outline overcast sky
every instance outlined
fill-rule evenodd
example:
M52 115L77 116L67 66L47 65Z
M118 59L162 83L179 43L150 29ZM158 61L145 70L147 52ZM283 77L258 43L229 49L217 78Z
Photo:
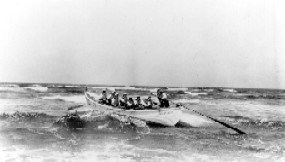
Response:
M177 86L215 86L238 87L280 88L285 88L284 23L284 2L279 0L144 0L23 0L0 1L0 82L46 82L69 83L138 85Z

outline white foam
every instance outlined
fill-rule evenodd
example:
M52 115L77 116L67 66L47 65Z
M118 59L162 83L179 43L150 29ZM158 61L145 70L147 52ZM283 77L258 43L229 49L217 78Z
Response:
M95 93L88 93L89 95L97 100L100 98L100 95Z
M91 88L100 89L98 88L103 89L104 89L112 91L119 90L130 90L145 91L149 91L151 90L147 88L143 88L129 87L93 87ZM156 93L156 90L155 91Z
M15 84L4 84L1 86L6 87L19 87L19 85Z
M86 99L85 101L85 96L83 95L69 96L65 96L55 95L57 96L52 96L40 97L43 99L62 99L66 101L78 103L85 103Z
M213 92L215 90L213 89L204 89L205 92Z
M194 92L184 92L193 96L203 95L207 95L209 93L203 92L199 92L201 93L197 92L198 93Z
M189 89L187 88L167 88L167 90L172 91L187 91Z
M32 149L19 145L13 145L5 147L0 145L0 161L46 161L64 161L75 162L80 161L84 162L103 161L149 161L182 161L187 161L191 162L200 161L215 161L253 161L280 161L280 162L285 160L284 156L281 154L276 155L276 153L272 154L266 152L262 152L254 153L251 152L244 154L244 151L223 151L218 148L212 152L204 151L202 152L195 147L191 150L191 145L189 145L189 149L185 150L179 150L175 151L172 149L168 150L160 148L148 148L143 145L143 147L140 147L129 144L132 143L125 140L113 139L109 140L103 139L103 144L94 145L88 149L88 147L80 146L82 149L82 151L70 151L63 149L59 151L55 151L54 149L44 148ZM71 146L78 145L79 141L75 139L71 139L66 142Z
M5 91L18 92L24 92L27 90L25 88L19 87L0 87L0 91Z
M271 121L285 121L285 105L274 105L262 104L257 101L251 100L242 100L244 101L238 100L214 100L212 101L207 101L207 105L217 105L219 110L216 112L222 112L225 114L233 114L236 116L241 116L250 118L254 120ZM276 101L277 103L280 101Z
M200 100L198 99L179 99L177 100L173 100L174 103L183 103L188 104L186 103L192 104L196 104L200 103Z
M145 88L129 87L108 87L109 90L110 88L114 90L116 89L125 90L132 90L145 91L149 91L149 89Z
M186 123L194 127L203 127L208 126L214 124L211 120L203 116L189 112L186 110L185 112L184 110L180 120L181 122Z
M148 90L151 92L152 93L156 93L158 88L153 88Z
M114 88L119 89L132 90L137 89L139 88L131 87L112 87Z
M255 105L251 104L253 105L236 105L236 106L238 110L236 110L237 112L240 116L244 116L265 121L285 121L285 107L283 104L282 106L278 105ZM227 108L229 109L233 108L231 107Z
M41 92L45 92L49 89L47 87L43 87L37 86L35 87L25 87L25 89L30 89Z
M238 92L234 89L223 89L224 92L229 92L234 93Z
M82 87L80 86L63 86L66 87Z
M41 87L38 86L34 87L0 87L0 91L6 91L19 92L23 92L28 90L29 89L30 89L41 92L45 92L49 89L46 87Z
M38 84L34 84L31 86L36 87L44 87Z

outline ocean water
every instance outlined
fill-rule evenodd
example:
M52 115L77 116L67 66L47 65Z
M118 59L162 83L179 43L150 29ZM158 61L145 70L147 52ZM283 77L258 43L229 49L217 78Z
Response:
M135 124L127 117L123 117L112 114L99 113L90 118L76 122L70 122L65 116L69 107L85 105L83 93L65 93L61 91L57 93L51 93L45 88L29 88L21 89L17 87L18 91L10 87L1 91L0 108L0 161L285 161L284 151L285 147L285 103L283 99L246 99L216 98L212 96L204 96L198 99L196 94L192 96L186 95L175 96L171 99L179 101L192 109L229 124L246 132L248 134L241 135L217 123L205 126L193 125L185 123L179 123L174 127L164 127L159 125L142 123ZM184 119L192 122L185 112Z

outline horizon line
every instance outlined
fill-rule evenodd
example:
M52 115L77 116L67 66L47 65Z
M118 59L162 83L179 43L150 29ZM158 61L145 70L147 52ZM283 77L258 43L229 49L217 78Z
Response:
M65 85L77 85L84 86L84 85L89 87L92 86L98 87L102 86L109 87L142 87L159 88L165 87L168 88L224 88L241 89L266 89L285 90L285 89L279 88L260 88L262 87L257 88L251 87L252 88L246 87L230 87L224 86L226 87L220 86L159 86L153 85L149 86L143 85L119 85L113 84L115 85L107 84L97 84L79 83L63 83L53 82L55 83L47 82L0 82L0 84L48 84Z

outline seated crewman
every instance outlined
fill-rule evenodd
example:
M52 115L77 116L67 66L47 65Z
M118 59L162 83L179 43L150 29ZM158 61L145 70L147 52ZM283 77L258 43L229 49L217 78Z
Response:
M145 98L145 104L147 105L144 107L150 109L153 108L154 105L157 105L157 103L155 103L152 99L150 95L146 100Z
M135 104L135 109L141 110L139 109L144 109L144 108L146 105L143 100L141 100L140 96L137 96L137 98Z
M99 97L99 99L98 103L103 104L107 104L108 100L107 102L107 95L106 90L103 90Z
M127 103L126 108L127 109L131 109L135 108L135 104L132 98L130 97Z
M158 89L157 92L157 97L160 103L160 107L169 107L169 103L168 99L167 94L160 89Z
M107 105L111 105L112 103L113 98L114 99L116 92L117 91L112 92L107 98Z
M119 94L115 92L114 97L112 101L112 106L116 106L115 107L119 106Z
M127 95L125 92L122 97L119 101L119 105L123 107L126 107L128 100Z

